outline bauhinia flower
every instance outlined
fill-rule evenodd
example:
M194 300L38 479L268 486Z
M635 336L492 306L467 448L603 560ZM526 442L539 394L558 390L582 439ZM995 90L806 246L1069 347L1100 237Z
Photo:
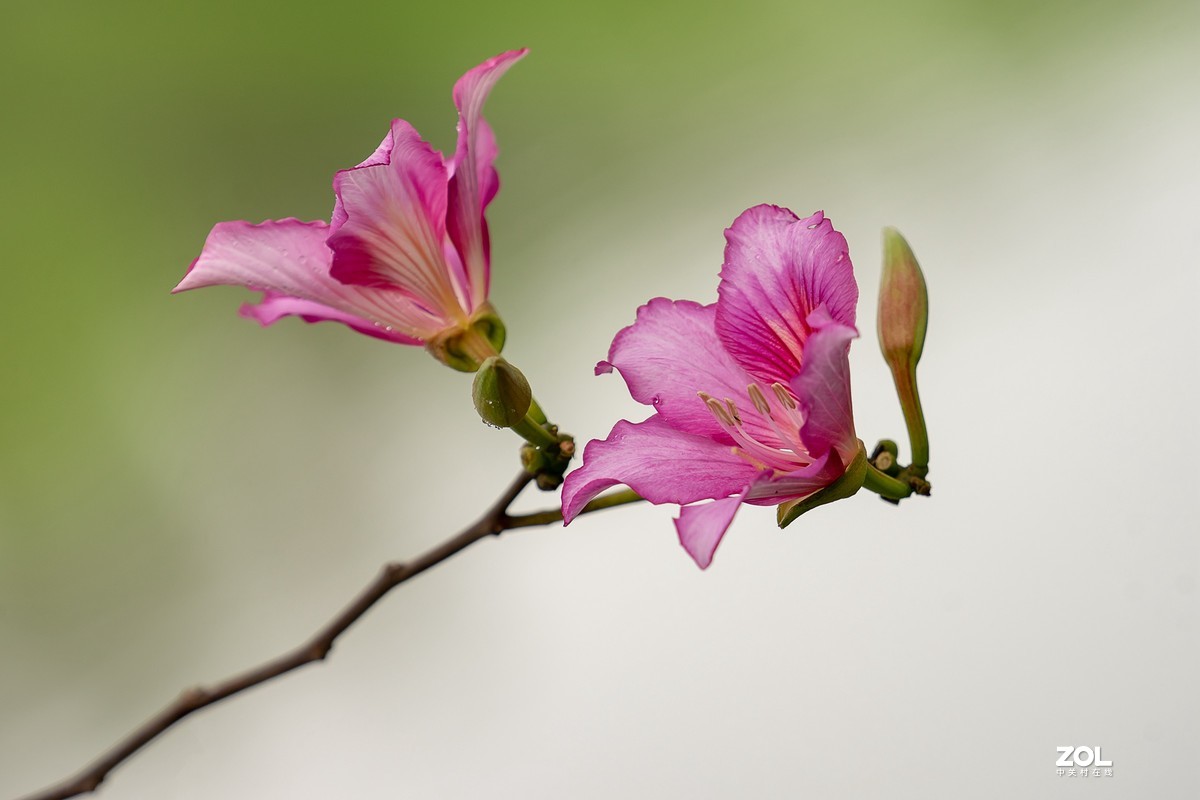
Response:
M681 505L676 525L681 544L701 568L706 568L741 504L776 505L781 528L814 506L855 494L863 484L867 462L853 424L848 357L850 341L856 337L855 312L858 294L845 239L820 212L803 220L785 208L763 205L748 209L729 227L717 302L709 305L655 298L639 309L635 323L616 334L607 360L597 364L596 374L619 370L633 398L654 408L655 413L642 422L617 421L607 439L587 444L582 466L567 476L562 494L564 520L569 523L588 502L610 486L625 484L652 503Z
M451 159L442 157L405 120L394 120L386 137L372 155L356 167L338 172L333 183L336 199L330 223L282 219L255 224L239 221L218 223L175 292L218 284L237 285L264 292L261 303L244 305L240 313L267 326L288 315L312 322L331 319L367 335L397 343L426 346L438 359L469 372L502 348L505 329L487 300L490 276L490 247L485 211L500 186L493 164L497 154L496 138L481 114L486 98L497 81L527 50L505 52L468 71L454 85L453 98L459 114L457 147Z

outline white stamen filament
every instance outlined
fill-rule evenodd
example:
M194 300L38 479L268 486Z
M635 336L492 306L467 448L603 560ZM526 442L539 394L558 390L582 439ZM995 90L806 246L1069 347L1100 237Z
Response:
M794 440L795 436L787 436L775 418L765 395L757 384L750 384L747 388L747 392L756 408L768 423L780 442L789 442ZM794 448L783 451L794 453Z
M746 431L735 404L727 398L723 403L702 392L699 395L721 427L744 451L752 462L759 461L763 465L779 471L791 471L798 466L795 452L765 445ZM773 419L768 415L764 416L774 425ZM788 441L786 437L780 436L781 441Z
M771 387L775 395L779 400L785 414L790 422L793 423L798 432L803 425L804 420L798 409L798 405L796 400L792 395L788 388L777 382Z

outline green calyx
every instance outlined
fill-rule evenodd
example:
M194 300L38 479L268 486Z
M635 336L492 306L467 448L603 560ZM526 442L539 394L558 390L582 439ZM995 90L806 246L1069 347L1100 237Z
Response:
M869 465L863 443L859 441L856 455L839 478L824 488L802 499L782 504L777 507L777 521L780 528L785 528L801 515L819 506L853 496L863 487Z
M464 372L476 372L489 357L500 355L506 339L506 330L502 320L490 304L484 303L463 326L441 332L426 343L426 349L433 357L454 369Z

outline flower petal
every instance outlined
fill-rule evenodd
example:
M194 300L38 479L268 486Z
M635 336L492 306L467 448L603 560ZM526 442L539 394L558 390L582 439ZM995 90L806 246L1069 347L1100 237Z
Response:
M583 465L567 475L562 492L564 522L569 523L589 501L611 486L624 483L653 504L676 503L683 505L705 499L723 498L742 491L760 473L757 469L734 454L730 448L703 437L681 432L671 427L661 416L655 415L641 423L618 421L607 439L589 441L584 453Z
M332 254L326 243L328 227L324 222L303 222L293 218L256 224L240 221L218 223L211 231L200 254L174 292L215 285L237 285L266 292L260 311L242 311L266 325L292 313L312 321L318 319L337 320L370 335L404 343L418 343L439 330L439 321L420 308L398 290L346 286L329 275Z
M737 495L705 503L685 506L680 509L680 515L675 524L680 542L684 548L702 570L709 566L716 550L742 502L747 492L743 491Z
M381 143L369 157L357 165L355 169L379 165L389 164L393 147L392 131L390 127ZM335 233L346 221L348 217L342 199L335 194L335 204L330 223L330 234Z
M732 444L733 440L721 428L697 393L703 391L718 399L732 399L742 411L747 430L762 441L776 442L778 437L754 410L747 397L746 388L753 380L730 356L716 335L716 305L703 306L694 302L654 298L638 309L635 323L618 332L610 349L608 360L597 365L597 373L619 370L635 400L654 407L673 428L710 438L723 444Z
M334 253L331 275L343 283L365 286L398 288L409 294L428 311L449 323L465 320L468 303L459 265L448 262L446 248L447 170L440 154L431 148L406 121L393 120L388 163L377 163L341 171L335 176L334 187L346 217L328 239ZM369 161L375 159L386 146L385 142Z
M843 464L849 464L857 453L858 444L853 421L848 355L851 340L858 336L857 329L834 320L822 306L808 317L807 324L812 331L804 345L801 373L791 382L805 420L800 432L801 439L811 455L821 456L836 448Z
M827 452L810 464L787 473L781 473L773 475L756 483L748 494L746 502L755 505L775 505L804 498L823 488L838 478L843 473L843 466L835 456L832 460Z
M447 221L448 232L462 258L469 280L469 295L474 306L480 304L488 297L490 250L484 211L500 187L493 164L498 151L494 136L482 116L482 109L491 90L508 69L527 53L527 48L503 53L488 60L464 74L455 84L453 98L459 113L458 138L449 187L449 217Z
M801 220L790 211L776 206L760 205L741 214L726 232L727 243L719 290L716 329L724 346L747 372L766 383L787 383L799 373L804 343L810 332L805 320L815 308L824 304L834 320L853 327L858 293L845 239L820 212Z
M402 334L393 327L371 322L359 316L311 301L267 291L259 303L244 303L238 311L242 316L257 321L264 327L269 326L286 316L296 316L309 323L328 321L341 322L359 333L396 343L414 345L424 344L421 339Z

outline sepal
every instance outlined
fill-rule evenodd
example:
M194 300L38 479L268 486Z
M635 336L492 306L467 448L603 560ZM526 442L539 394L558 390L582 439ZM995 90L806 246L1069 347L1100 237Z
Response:
M801 515L816 507L853 496L862 488L867 472L867 455L864 446L860 439L857 452L854 458L842 474L835 481L814 493L800 499L779 505L777 509L777 521L780 528L785 528Z

